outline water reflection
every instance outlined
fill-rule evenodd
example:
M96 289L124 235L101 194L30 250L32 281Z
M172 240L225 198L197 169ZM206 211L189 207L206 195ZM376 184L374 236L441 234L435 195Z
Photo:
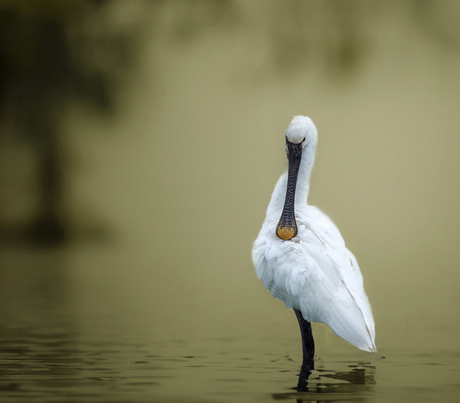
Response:
M234 402L278 400L303 402L340 401L354 402L371 401L378 395L380 401L438 401L436 397L444 397L443 401L455 401L460 383L457 379L459 358L458 352L428 354L392 352L385 360L374 358L369 362L355 361L340 355L317 361L317 369L312 372L305 390L298 391L293 388L298 366L289 356L279 357L272 353L281 340L269 341L228 337L208 338L204 335L200 337L158 339L154 335L141 332L125 324L114 322L112 317L79 318L69 315L52 315L46 328L18 317L8 322L0 321L0 399L8 402L88 400L95 402L117 401L148 402L156 401L177 402L203 401ZM75 326L75 321L80 321L79 326Z
M95 338L82 340L82 336L77 329L56 326L54 329L25 326L7 326L3 325L0 329L2 345L0 352L2 359L0 389L4 398L20 401L25 398L40 401L44 398L82 397L94 399L113 394L115 390L129 392L131 387L136 387L156 385L153 375L146 376L133 370L136 366L152 371L160 368L151 364L151 359L144 359L146 352L139 343L123 341L117 334L117 341L112 340L100 341ZM140 360L138 354L145 353Z
M273 400L289 400L294 399L298 402L343 401L365 401L372 395L373 391L372 385L376 385L375 377L376 371L376 367L369 362L359 362L347 364L348 370L337 370L322 368L312 371L305 372L301 370L298 386L295 388L298 392L278 393L272 394ZM327 365L332 367L332 364Z
M147 401L160 397L167 401L189 401L190 397L204 399L213 397L218 401L245 401L255 393L264 394L263 390L273 387L278 390L294 380L294 372L288 369L293 366L292 359L268 362L259 350L248 353L235 339L201 340L188 341L178 340L161 341L155 340L147 341L145 335L134 334L130 329L111 325L109 319L94 318L87 323L92 330L83 332L67 323L64 316L53 325L43 328L20 322L0 325L1 364L0 395L9 401L41 401L45 398L55 400L73 398L97 401ZM272 393L274 400L338 400L356 401L365 399L372 394L374 381L375 367L368 363L348 364L348 370L332 370L321 368L315 371L310 378L308 387L304 392Z
M44 329L59 317L58 313L67 309L72 300L73 291L66 254L62 251L54 253L50 252L38 253L31 251L26 252L20 249L0 247L0 315L3 320L7 317L15 318L20 316L34 323L40 323Z

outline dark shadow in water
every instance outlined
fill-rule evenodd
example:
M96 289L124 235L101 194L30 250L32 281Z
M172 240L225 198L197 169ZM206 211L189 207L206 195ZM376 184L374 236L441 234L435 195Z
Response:
M1 372L0 391L5 392L16 392L4 397L19 397L17 393L21 392L24 398L29 395L34 396L41 388L62 387L67 384L69 379L74 377L77 372L76 366L81 360L76 353L74 346L74 337L72 331L68 328L57 326L53 329L41 329L28 326L4 326L0 323L0 338L1 342L0 353L4 362Z
M348 366L349 370L343 371L330 370L322 368L312 371L301 369L298 386L294 388L297 392L279 393L272 394L273 400L289 400L293 399L298 402L345 401L364 401L370 398L372 393L372 385L376 383L375 379L376 367L368 363L350 363Z
M162 360L171 363L172 358L153 355L135 337L131 340L126 340L124 328L118 331L106 323L100 328L101 319L92 321L92 331L82 334L78 328L72 324L71 315L55 315L49 318L50 323L42 328L39 321L31 324L18 320L13 323L0 320L0 355L2 362L0 369L0 400L12 402L37 401L86 401L97 402L152 401L150 388L158 386L158 378L163 380L168 377L162 371Z
M73 299L73 289L65 253L25 253L20 249L6 248L0 247L0 327L2 323L10 324L17 321L21 323L29 321L39 324L44 331L47 326L54 326L55 313L66 311Z

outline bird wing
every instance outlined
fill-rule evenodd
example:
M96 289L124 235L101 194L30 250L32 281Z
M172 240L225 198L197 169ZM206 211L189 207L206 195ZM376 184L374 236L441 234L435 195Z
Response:
M374 322L369 302L363 288L363 279L355 258L347 248L339 231L332 221L316 207L308 206L296 216L299 229L298 236L289 241L283 241L276 237L275 232L276 222L266 221L254 245L252 257L256 268L256 273L274 297L282 300L288 308L300 310L307 321L326 323L338 335L357 347L366 351L375 351L375 341Z
M304 220L300 220L300 225L305 227L299 232L300 236L299 244L303 253L312 259L308 259L309 282L298 292L300 308L306 320L318 321L329 325L336 334L358 347L367 351L376 351L375 344L375 327L370 305L363 286L363 278L356 260L352 253L346 248L344 241L339 231L330 218L315 207L309 206Z

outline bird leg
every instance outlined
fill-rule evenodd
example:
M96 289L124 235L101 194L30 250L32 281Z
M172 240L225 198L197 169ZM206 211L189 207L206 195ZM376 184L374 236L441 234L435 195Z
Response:
M304 389L308 384L308 379L310 375L312 370L314 370L314 351L315 353L314 341L310 322L306 321L303 317L301 312L294 309L300 328L301 332L302 342L303 356L303 360L300 373L299 378L298 388Z

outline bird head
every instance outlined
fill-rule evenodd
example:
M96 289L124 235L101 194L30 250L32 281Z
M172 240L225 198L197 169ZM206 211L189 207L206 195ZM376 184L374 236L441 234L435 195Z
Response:
M285 133L286 141L292 144L302 144L302 149L309 145L315 146L317 142L317 131L316 127L313 122L309 117L298 115L293 118L288 128Z

